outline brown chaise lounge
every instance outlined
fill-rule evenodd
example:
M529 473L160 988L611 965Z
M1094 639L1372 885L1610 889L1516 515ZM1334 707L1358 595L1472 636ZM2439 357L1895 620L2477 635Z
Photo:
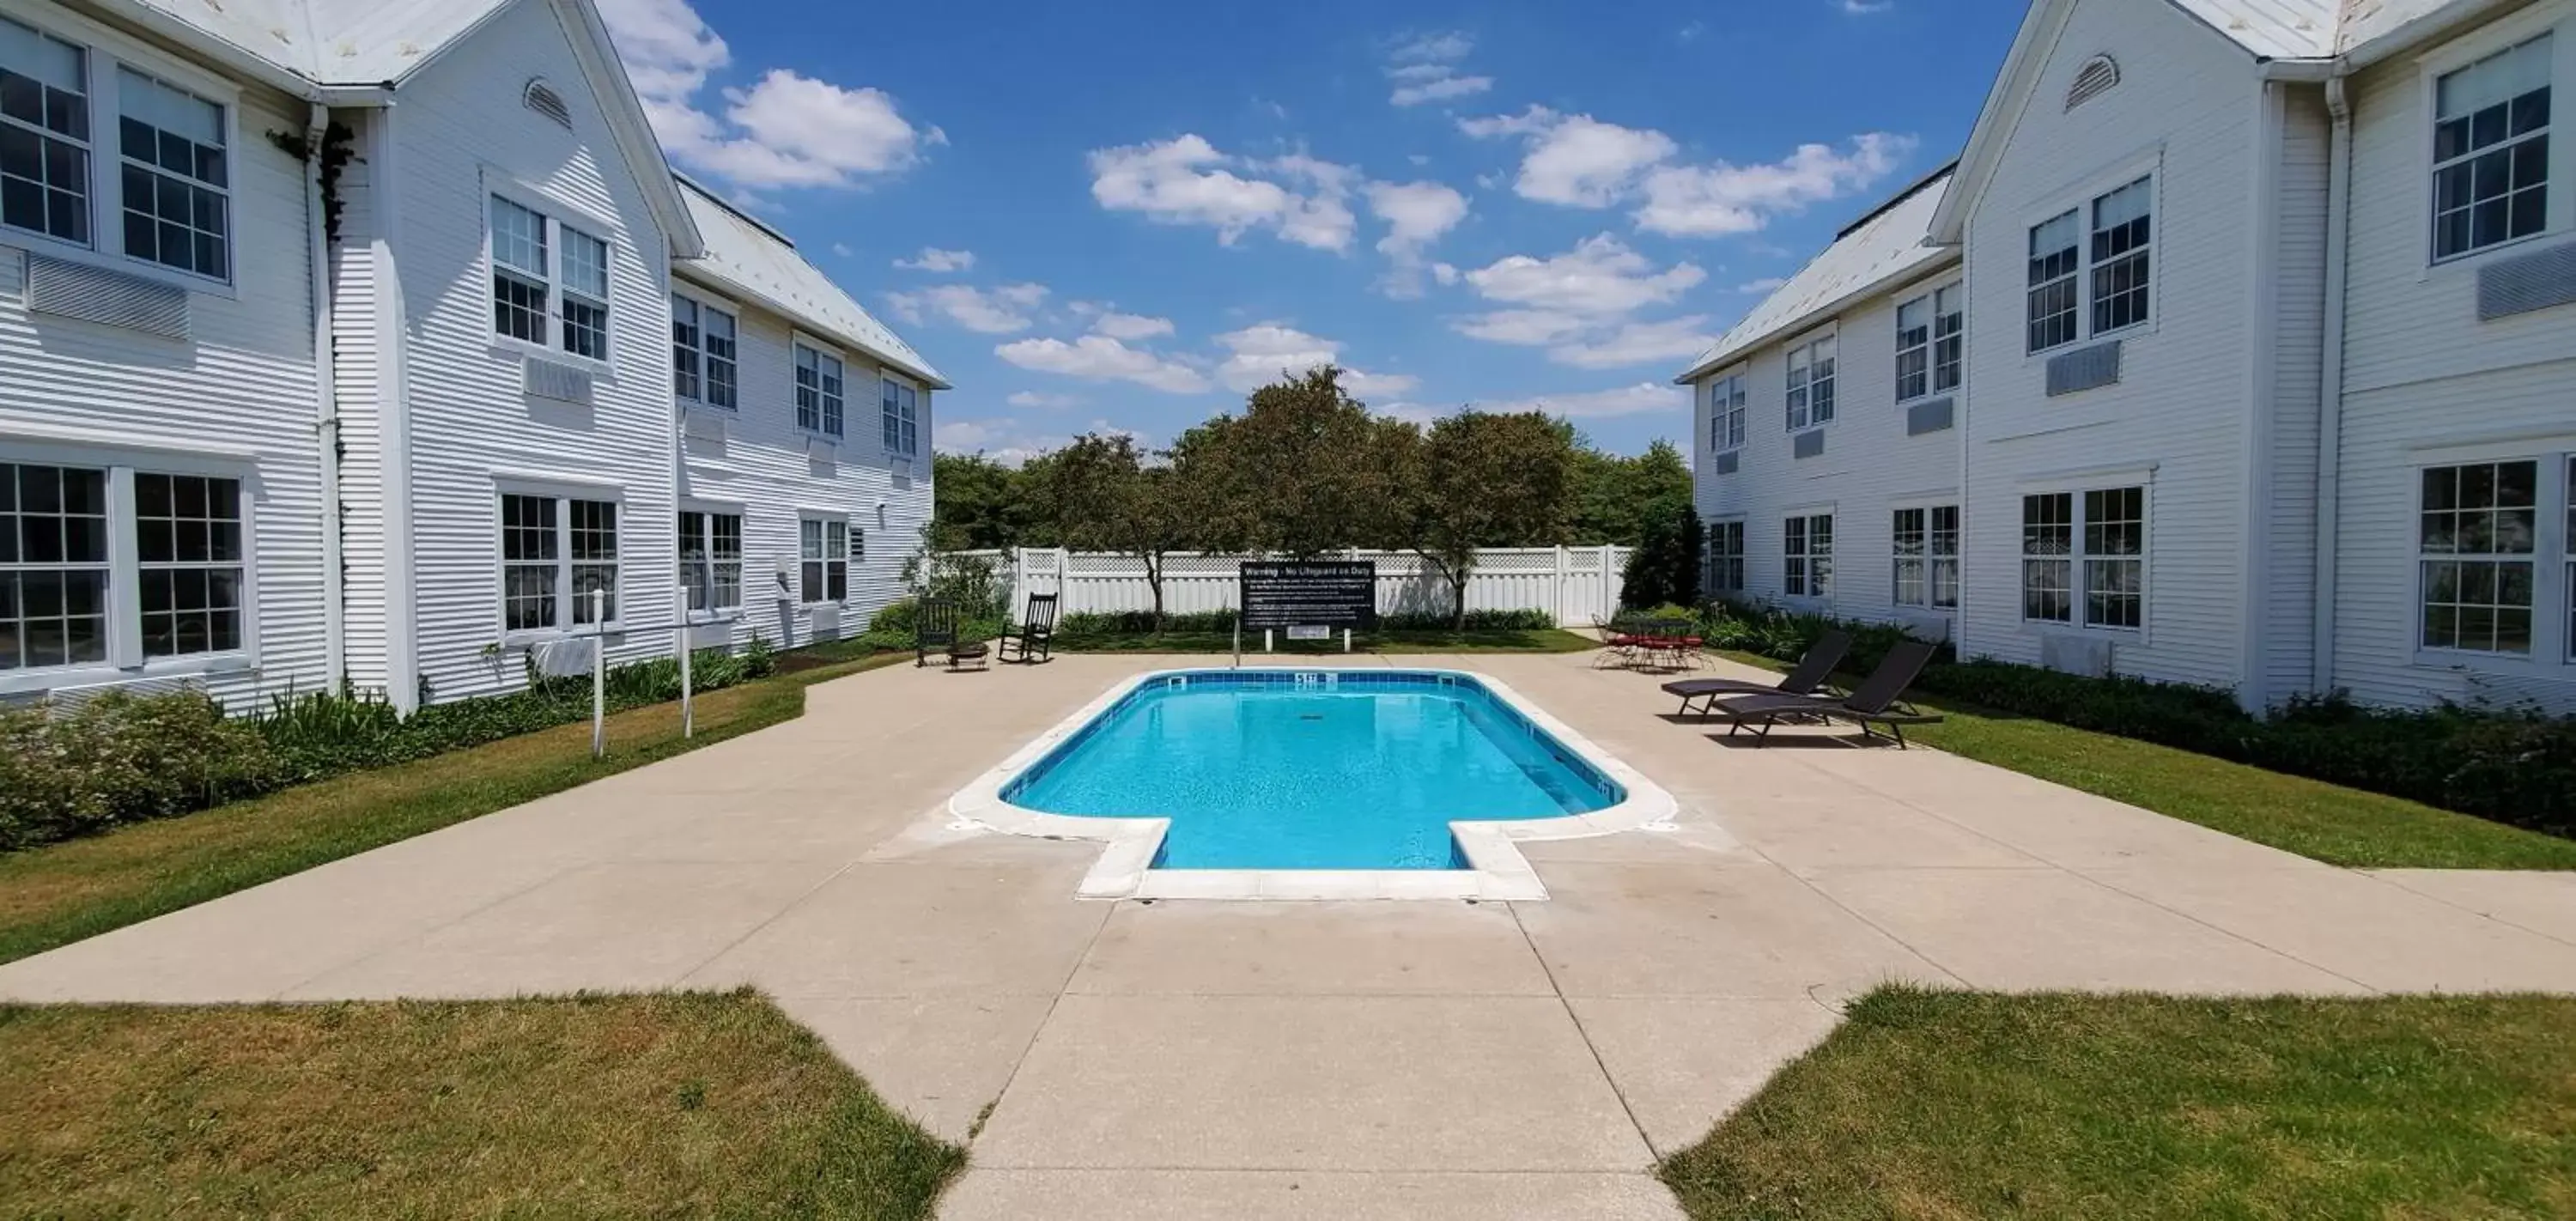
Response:
M1756 729L1757 746L1764 744L1771 728L1783 719L1807 718L1850 721L1862 727L1864 740L1889 739L1906 748L1903 726L1939 723L1943 717L1921 712L1901 699L1936 651L1933 645L1910 640L1894 645L1877 669L1846 699L1776 694L1746 696L1720 702L1704 714L1711 719L1731 722L1729 737L1750 725ZM1876 726L1886 726L1888 733L1880 734Z
M1721 698L1745 695L1814 695L1825 683L1847 654L1853 641L1849 633L1836 628L1821 635L1792 669L1772 684L1751 680L1710 678L1679 680L1661 686L1666 693L1683 697L1678 716L1690 716L1694 701L1701 703L1704 714Z

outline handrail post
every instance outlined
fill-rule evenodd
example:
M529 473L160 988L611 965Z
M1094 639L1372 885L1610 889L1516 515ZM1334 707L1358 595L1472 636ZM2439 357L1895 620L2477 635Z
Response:
M594 589L591 593L593 620L593 663L592 756L596 759L604 756L604 714L605 590Z
M677 604L680 610L681 620L676 634L678 653L677 661L680 686L680 701L683 739L693 738L693 643L691 626L688 621L688 588L684 585L680 585Z

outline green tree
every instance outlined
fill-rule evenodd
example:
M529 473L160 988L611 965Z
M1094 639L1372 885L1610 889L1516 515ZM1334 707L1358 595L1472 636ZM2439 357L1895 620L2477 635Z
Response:
M1642 539L1624 569L1622 603L1629 608L1649 608L1667 605L1695 607L1700 603L1704 529L1693 506L1687 500L1661 506L1646 523Z
M1144 565L1158 631L1165 620L1164 581L1167 556L1174 552L1194 549L1200 544L1200 499L1192 479L1196 471L1149 463L1150 456L1125 435L1086 434L1050 456L1036 483L1064 546L1077 550L1114 552L1139 558Z
M1398 533L1399 502L1383 424L1341 388L1338 369L1324 366L1254 391L1241 416L1220 416L1189 431L1174 447L1175 460L1206 480L1205 523L1211 538L1226 550L1278 552L1293 558L1312 558L1341 548L1371 545Z
M1692 493L1692 474L1681 452L1668 441L1657 439L1640 456L1626 457L1601 452L1582 437L1574 437L1576 470L1575 506L1563 541L1575 545L1640 545L1649 522L1675 505L1689 503Z
M1029 505L1019 472L982 454L967 455L940 453L933 455L934 514L930 535L931 545L941 551L1004 550L1025 544Z
M1465 629L1466 589L1481 548L1522 545L1554 537L1563 522L1573 484L1575 457L1570 432L1541 413L1493 414L1470 409L1438 420L1424 436L1405 426L1402 438L1389 433L1380 452L1389 476L1400 490L1399 544L1416 552L1439 574L1452 592L1457 627Z

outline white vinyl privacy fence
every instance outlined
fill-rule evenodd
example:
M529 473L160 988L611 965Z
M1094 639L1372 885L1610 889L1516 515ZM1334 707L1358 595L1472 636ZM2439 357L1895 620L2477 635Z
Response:
M1561 626L1586 626L1612 617L1618 609L1625 566L1632 549L1623 547L1490 549L1480 552L1465 592L1469 611L1538 610L1551 616ZM1130 555L1046 549L1019 549L1010 553L980 552L1002 564L1011 581L1015 617L1030 594L1058 593L1062 614L1152 611L1153 597L1143 560ZM1351 551L1324 557L1374 562L1381 614L1452 614L1452 591L1437 569L1411 552ZM1176 554L1164 557L1164 609L1174 615L1238 609L1239 566L1248 556Z

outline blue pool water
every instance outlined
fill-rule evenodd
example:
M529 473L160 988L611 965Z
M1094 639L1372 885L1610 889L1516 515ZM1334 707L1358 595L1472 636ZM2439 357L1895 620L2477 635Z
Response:
M1623 789L1468 676L1424 672L1212 671L1160 677L1136 689L1011 783L1001 796L1024 808L1065 815L1169 818L1172 823L1154 867L1180 869L1460 869L1450 821L1557 818L1612 806L1626 797Z

